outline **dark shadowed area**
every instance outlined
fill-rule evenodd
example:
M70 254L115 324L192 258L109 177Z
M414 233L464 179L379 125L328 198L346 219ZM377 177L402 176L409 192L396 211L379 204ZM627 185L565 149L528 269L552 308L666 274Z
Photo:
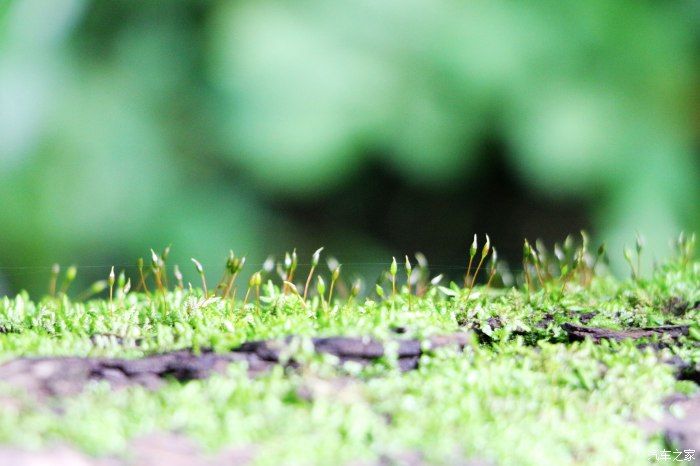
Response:
M133 274L136 259L172 244L171 264L179 263L188 278L195 275L189 259L196 256L212 274L220 274L228 250L248 257L247 273L253 273L270 253L278 258L295 247L304 258L321 246L343 263L346 271L372 280L392 256L423 252L437 270L459 277L473 233L489 233L502 258L518 265L524 236L551 244L585 227L596 241L607 240L613 267L623 264L620 250L640 232L657 259L669 254L668 241L680 231L700 228L700 116L700 10L696 2L552 2L490 2L362 1L358 2L208 1L184 0L167 4L151 1L25 0L0 3L0 292L45 292L52 263L77 264L80 286L105 278L112 264Z

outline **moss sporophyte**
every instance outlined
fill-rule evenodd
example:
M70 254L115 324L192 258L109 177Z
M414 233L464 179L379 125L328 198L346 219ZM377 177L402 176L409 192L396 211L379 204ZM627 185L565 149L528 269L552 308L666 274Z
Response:
M488 236L470 243L464 275L453 282L429 266L424 255L403 255L403 274L393 257L374 286L365 287L334 259L321 271L321 247L300 262L295 249L278 263L258 265L243 276L245 257L230 252L223 262L223 275L208 289L207 275L213 269L192 258L194 286L177 266L168 266L169 248L159 254L152 249L148 268L140 258L134 268L106 267L103 278L84 290L74 290L79 266L49 268L47 295L33 300L25 293L0 298L0 387L4 401L0 406L0 449L46 448L58 444L89 455L118 457L146 435L183 435L212 457L231 451L249 451L251 464L349 464L354 461L399 463L418 457L424 464L451 464L468 461L508 465L572 464L583 465L647 464L653 453L680 447L664 443L664 428L648 429L664 418L669 396L693 398L700 359L700 264L695 257L696 236L683 234L674 243L674 256L649 268L639 266L639 255L645 253L642 239L622 252L632 271L631 279L618 279L608 270L607 247L593 247L585 234L549 248L540 241L524 241L522 269L513 269L500 260ZM127 367L123 380L135 379L135 371L161 367L158 384L145 386L137 381L114 391L115 377L95 380L69 396L43 392L55 379L20 386L35 375L11 376L9 364L32 364L35 357L89 358L93 374L113 374L103 367ZM125 361L163 356L168 363L129 366ZM330 337L350 338L344 347Z

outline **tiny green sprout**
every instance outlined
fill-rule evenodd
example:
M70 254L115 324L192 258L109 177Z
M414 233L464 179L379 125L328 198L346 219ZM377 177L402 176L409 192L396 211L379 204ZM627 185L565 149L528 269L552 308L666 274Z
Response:
M320 260L320 255L324 248L322 247L314 252L312 256L311 267L305 283L304 291L303 296L303 300L306 301L308 295L308 291L310 286L313 275L317 267Z
M490 250L490 239L488 234L486 234L486 241L482 249L481 257L482 261L488 254Z
M196 269L197 273L201 275L202 273L203 275L204 271L202 264L200 262L193 258L191 258L191 260L193 263Z
M590 243L589 236L585 230L580 230L580 234L582 238L582 248L584 252L587 252L589 243Z
M474 233L473 241L470 248L469 255L469 259L465 276L464 281L464 287L468 286L470 275L471 277L471 271L473 260L477 253L478 245L477 235Z
M598 248L597 250L596 257L591 267L591 274L594 274L595 272L596 267L600 261L604 258L606 250L606 244L602 243Z
M295 284L291 282L284 282L284 283L293 294L298 297L301 301L302 307L307 308L306 302L304 301L297 288Z
M256 271L258 272L253 273L249 279L248 284L248 288L245 295L242 307L245 308L248 300L251 289L255 288L256 294L256 308L259 308L260 288L262 281L262 275L260 271Z
M548 253L546 246L543 240L539 238L535 241L535 248L537 252L541 262L545 263L547 259Z
M532 260L533 265L540 284L540 286L544 286L544 279L540 267L541 262L539 257L536 251L529 242L527 244L529 251L529 256Z
M409 297L411 293L411 283L412 269L412 265L407 255L405 255L405 261L404 266L406 274L406 281Z
M248 281L248 287L245 294L242 306L244 309L246 305L249 297L250 292L255 286L257 281L256 277L257 271L250 276L250 277Z
M226 271L230 274L236 273L235 272L235 262L236 258L235 254L233 250L229 250L229 252L228 256L226 260L226 267L225 265Z
M191 260L195 266L196 270L200 277L202 283L202 287L204 295L206 298L208 296L208 292L205 275L203 266L200 262L193 258L191 258Z
M631 271L632 278L635 279L636 277L636 272L633 261L632 255L632 251L629 247L625 246L624 245L623 254L624 258L630 267Z
M326 287L324 279L319 275L317 278L316 290L319 296L323 299L326 291Z
M112 266L108 277L109 295L109 302L112 303L113 299L113 291L116 280L115 272L114 270L114 266Z
M259 272L255 272L255 307L260 307L260 287L262 284L262 272L258 271Z
M319 297L321 301L321 305L325 311L326 308L327 310L327 304L325 299L326 285L324 279L319 275L317 277L316 290Z
M151 265L154 275L156 281L156 285L159 291L165 292L162 279L162 269L164 264L162 260L153 249L150 249L151 255Z
M686 237L684 230L683 232L682 230L678 237L676 243L679 249L682 249L685 243Z
M473 289L480 270L486 257L489 254L491 246L490 243L490 239L488 235L486 235L486 241L482 249L480 258L477 266L472 277L472 279L469 285L469 289L466 297L466 301L468 301ZM475 241L472 246L472 250L476 253L476 235L475 237ZM470 259L470 265L471 263L471 257Z
M333 295L336 284L340 276L342 266L339 263L336 268L332 271L331 277L331 281L328 299L328 303L331 304Z
M606 249L606 243L602 243L599 247L597 253L597 257L601 258L605 255Z
M313 253L312 258L312 267L317 267L320 260L320 255L324 248L322 247L320 248L319 248Z
M137 268L139 275L139 281L140 279L139 287L143 289L147 294L150 294L146 283L144 271L144 260L141 256L137 260Z
M161 258L163 262L166 262L168 259L171 249L171 245L166 246L161 254Z
M637 232L636 235L635 244L635 248L638 255L642 252L645 242L643 236L641 235Z
M55 297L58 278L60 273L60 265L54 262L51 269L51 275L49 287L49 292L50 296Z
M528 299L530 293L531 285L531 281L529 267L530 251L530 247L529 242L525 238L523 246L523 271L528 292ZM567 240L571 237L567 236Z
M340 265L340 262L335 257L331 256L329 256L326 261L328 269L328 270L332 272L334 270Z
M528 244L529 248L529 255L533 262L534 263L536 264L540 262L539 256L538 255L534 247L530 244Z
M291 268L292 274L294 273L298 265L298 256L295 248L292 253L292 261Z
M294 273L297 266L298 261L296 252L295 248L291 254L285 252L284 265L284 269L282 274L283 282L285 281L292 282L294 277ZM286 284L283 283L283 292L286 294L288 288Z
M683 265L687 265L689 261L691 261L695 255L696 244L697 242L697 236L695 232L689 235L682 231L677 240L677 245L678 255Z
M150 249L151 255L151 264L154 269L157 269L160 265L160 259L157 254L153 249Z
M487 282L486 287L489 288L494 278L497 271L497 258L498 256L496 248L494 247L491 254L489 265L489 277Z
M87 289L77 296L76 301L83 301L95 295L102 293L109 286L107 280L100 280L95 282Z
M570 256L572 251L573 251L574 242L572 237L570 236L572 235L567 235L564 241L563 245L564 251L567 256Z
M166 267L166 263L170 254L171 249L171 245L167 245L163 250L160 257L160 264L159 271L160 277L166 290L169 288L168 276Z
M350 295L352 298L356 298L360 293L362 288L362 282L358 277L353 283L351 289Z
M395 257L393 257L392 260L389 271L391 276L392 284L392 296L396 296L396 275L398 271L398 266Z
M274 256L270 255L266 259L263 264L262 269L268 274L272 272L275 268L275 260Z
M291 282L285 282L289 288L293 293L294 294L300 297L300 295L295 284Z
M229 253L229 257L227 261L227 270L229 274L229 278L222 296L227 299L238 275L243 268L246 260L245 256L240 258L236 257L232 250ZM235 296L235 289L234 291L234 298Z
M92 284L90 289L93 294L97 294L102 292L107 288L108 284L104 280L101 280L97 281Z
M404 264L406 275L407 295L409 313L412 309L411 296L411 277L412 267L409 259L406 254Z
M563 251L558 243L555 243L553 248L555 257L556 257L559 262L560 266L564 263L566 257Z
M126 282L122 288L122 295L125 296L128 294L131 289L131 280L129 277L126 281Z
M637 258L637 262L636 275L639 276L641 272L641 255L645 242L643 237L637 232L636 236L635 247Z
M74 264L66 270L60 292L61 294L65 294L75 279L77 275L77 268Z
M569 270L569 266L570 265L566 264L561 268L561 277L565 277L564 278L568 275Z
M177 282L180 289L184 289L183 278L183 276L180 269L178 265L175 265L174 270L174 276Z
M380 284L376 284L375 289L376 292L379 297L382 298L384 297L384 290Z
M428 288L428 284L430 277L429 265L427 259L423 253L417 252L415 256L418 266L418 271L416 283L416 295L421 296L426 292Z

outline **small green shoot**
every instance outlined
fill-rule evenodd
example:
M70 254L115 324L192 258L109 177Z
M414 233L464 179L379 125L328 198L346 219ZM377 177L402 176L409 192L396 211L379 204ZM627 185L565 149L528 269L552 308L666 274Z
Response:
M197 272L200 277L202 285L203 294L205 298L208 296L208 292L205 274L204 269L201 263L192 257L191 260L193 263Z

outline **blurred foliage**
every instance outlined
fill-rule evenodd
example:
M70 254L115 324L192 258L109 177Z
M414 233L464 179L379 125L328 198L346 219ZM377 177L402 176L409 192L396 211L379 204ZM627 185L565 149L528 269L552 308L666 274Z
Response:
M548 199L582 199L597 230L617 247L639 229L659 251L679 229L699 229L700 174L698 169L699 9L696 2L606 1L401 1L177 1L168 3L128 0L106 2L26 0L0 3L0 219L0 263L6 266L33 266L77 260L82 264L124 263L151 247L173 243L176 261L194 255L214 265L230 246L260 262L263 252L293 246L288 241L301 238L309 252L321 242L366 259L385 247L367 231L348 231L342 223L320 238L312 225L271 206L277 199L310 204L376 160L393 169L411 185L441 189L475 182L485 161L484 139L494 137L507 148L508 165L531 190ZM31 269L4 272L16 285L31 286L39 280ZM490 202L487 198L464 199L464 206ZM464 231L465 248L472 232Z

